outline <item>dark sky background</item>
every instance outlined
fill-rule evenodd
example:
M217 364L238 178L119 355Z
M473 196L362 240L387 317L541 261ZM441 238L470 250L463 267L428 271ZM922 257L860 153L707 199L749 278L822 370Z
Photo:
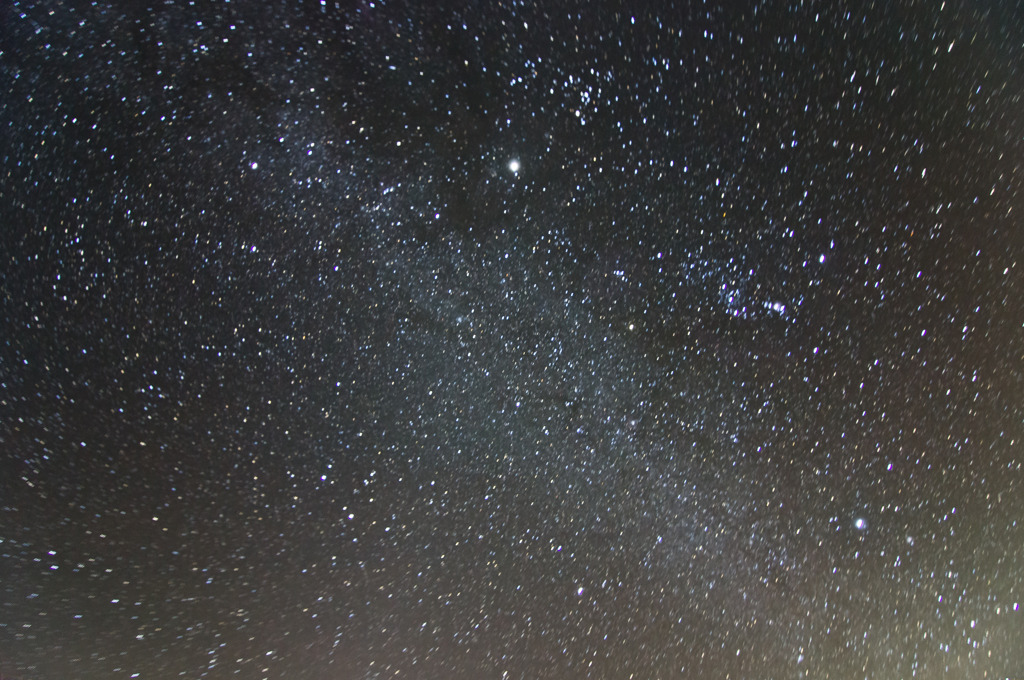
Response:
M20 680L106 679L589 678L1010 678L1024 673L1024 15L1015 2L733 3L496 2L6 2L0 15L0 674Z

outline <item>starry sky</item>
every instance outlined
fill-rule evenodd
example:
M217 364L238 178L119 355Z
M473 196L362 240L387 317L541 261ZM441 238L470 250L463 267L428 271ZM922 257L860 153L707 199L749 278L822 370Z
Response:
M7 1L0 8L0 666L3 679L694 678L1010 678L1024 673L1024 17L1014 2L473 2Z

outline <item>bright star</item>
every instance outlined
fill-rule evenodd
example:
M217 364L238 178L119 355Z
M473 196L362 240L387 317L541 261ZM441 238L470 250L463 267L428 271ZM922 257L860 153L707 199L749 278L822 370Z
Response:
M512 159L508 164L509 170L513 173L518 173L521 166L519 161L516 159Z

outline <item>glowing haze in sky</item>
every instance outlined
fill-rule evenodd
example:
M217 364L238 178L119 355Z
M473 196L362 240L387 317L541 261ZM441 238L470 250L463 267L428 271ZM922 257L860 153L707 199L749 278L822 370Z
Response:
M21 680L457 678L1007 678L1024 676L1024 471L1024 232L1024 17L1014 2L840 3L370 2L168 2L147 7L129 2L11 2L1 8L0 89L0 674Z

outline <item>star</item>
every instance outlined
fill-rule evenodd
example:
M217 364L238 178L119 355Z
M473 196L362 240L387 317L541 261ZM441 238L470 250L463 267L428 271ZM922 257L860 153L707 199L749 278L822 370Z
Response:
M688 3L684 13L665 3L593 3L593 12L551 11L551 3L323 3L319 7L173 3L154 12L109 13L101 3L24 3L4 15L0 124L10 142L0 156L3 289L0 299L0 630L0 678L119 677L475 677L594 678L1011 676L1024 666L1021 636L1024 569L1020 325L1024 309L1024 233L1019 230L1022 20L1012 0L892 9L896 3Z

